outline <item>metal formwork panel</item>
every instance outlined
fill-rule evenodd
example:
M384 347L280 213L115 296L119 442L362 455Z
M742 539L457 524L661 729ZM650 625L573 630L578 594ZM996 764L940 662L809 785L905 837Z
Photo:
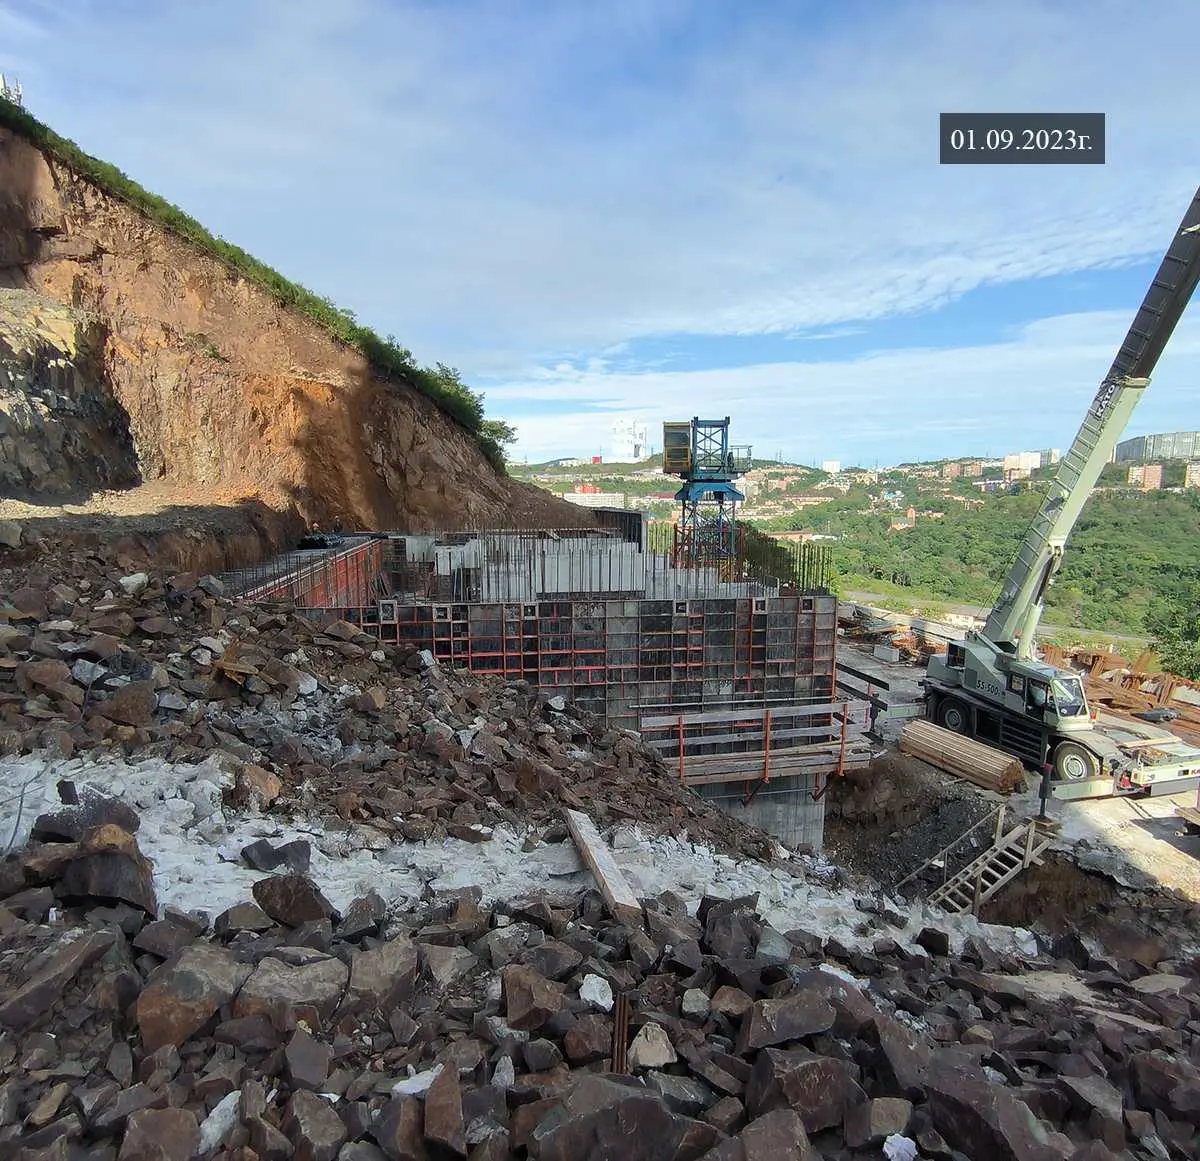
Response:
M669 600L614 599L398 606L395 639L433 650L436 656L482 671L497 672L561 691L609 719L627 716L632 706L685 707L690 711L779 702L817 701L833 697L836 645L836 598L821 593L777 598L730 597Z

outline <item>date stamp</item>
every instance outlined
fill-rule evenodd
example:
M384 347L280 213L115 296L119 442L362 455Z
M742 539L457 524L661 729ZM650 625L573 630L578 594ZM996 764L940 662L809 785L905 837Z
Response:
M940 164L1105 164L1105 113L1057 114L941 113L940 118Z

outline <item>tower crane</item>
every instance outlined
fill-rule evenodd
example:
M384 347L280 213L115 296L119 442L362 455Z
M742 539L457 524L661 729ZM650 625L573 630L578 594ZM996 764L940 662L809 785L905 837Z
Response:
M1041 504L982 629L950 644L945 656L931 658L925 682L927 715L940 726L1007 750L1034 768L1050 768L1057 782L1055 797L1089 797L1113 793L1170 793L1200 781L1200 752L1167 731L1100 714L1089 707L1080 675L1042 663L1036 655L1035 637L1049 587L1062 564L1064 547L1105 464L1109 461L1163 351L1200 278L1200 189L1196 191L1128 332Z
M729 441L729 416L722 419L693 418L690 422L664 422L662 469L664 473L681 477L684 483L674 497L681 505L673 556L680 567L733 567L737 555L736 504L746 498L733 482L751 466L751 449L749 445L732 446Z

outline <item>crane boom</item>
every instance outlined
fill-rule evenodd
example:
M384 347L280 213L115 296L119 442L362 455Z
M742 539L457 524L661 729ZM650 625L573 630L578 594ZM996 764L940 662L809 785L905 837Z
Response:
M1103 469L1110 458L1162 352L1200 279L1200 188L1190 204L1109 371L1099 389L1070 448L1060 465L1042 504L1003 583L999 597L979 635L1000 650L1029 660L1047 589L1062 561L1063 547Z

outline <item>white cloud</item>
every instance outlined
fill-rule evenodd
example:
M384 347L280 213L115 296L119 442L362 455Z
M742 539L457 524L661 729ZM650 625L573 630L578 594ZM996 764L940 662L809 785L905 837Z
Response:
M652 442L662 443L656 425L697 415L732 416L731 441L752 444L760 455L779 451L805 462L838 457L845 463L887 461L890 449L903 445L908 459L1054 446L1067 450L1130 322L1122 312L1095 312L1041 320L1001 343L941 350L892 350L841 362L810 360L701 371L629 374L571 369L492 387L488 395L500 411L537 401L566 412L550 416L524 415L518 420L519 442L514 453L533 462L559 454L598 454L609 443L612 418L630 416L652 425ZM1181 323L1130 426L1130 432L1200 427L1193 386L1200 380L1200 316Z
M828 332L935 307L980 286L1117 264L1158 253L1196 181L1192 80L1200 7L1192 0L1166 0L1131 13L1126 0L1063 0L918 0L830 5L697 5L678 0L612 0L600 5L465 0L451 5L402 0L162 0L149 6L129 0L1 0L0 61L18 61L30 107L57 128L193 213L207 225L409 345L421 360L456 362L469 377L503 377L508 388L484 388L498 406L518 373L538 386L533 402L570 386L572 401L613 409L647 405L693 415L692 391L770 442L843 446L885 439L901 418L982 430L947 383L979 381L978 352L882 355L850 364L801 362L715 373L614 375L604 362L645 336ZM1108 114L1108 164L1103 167L939 167L936 150L939 111L1096 110ZM518 418L524 447L546 446L590 421ZM1062 319L1048 325L1045 370L1075 365ZM1037 369L1038 330L997 352L1021 351L1025 372ZM902 381L907 409L875 420L863 413L895 396ZM598 359L582 376L551 370L565 359L574 367Z

